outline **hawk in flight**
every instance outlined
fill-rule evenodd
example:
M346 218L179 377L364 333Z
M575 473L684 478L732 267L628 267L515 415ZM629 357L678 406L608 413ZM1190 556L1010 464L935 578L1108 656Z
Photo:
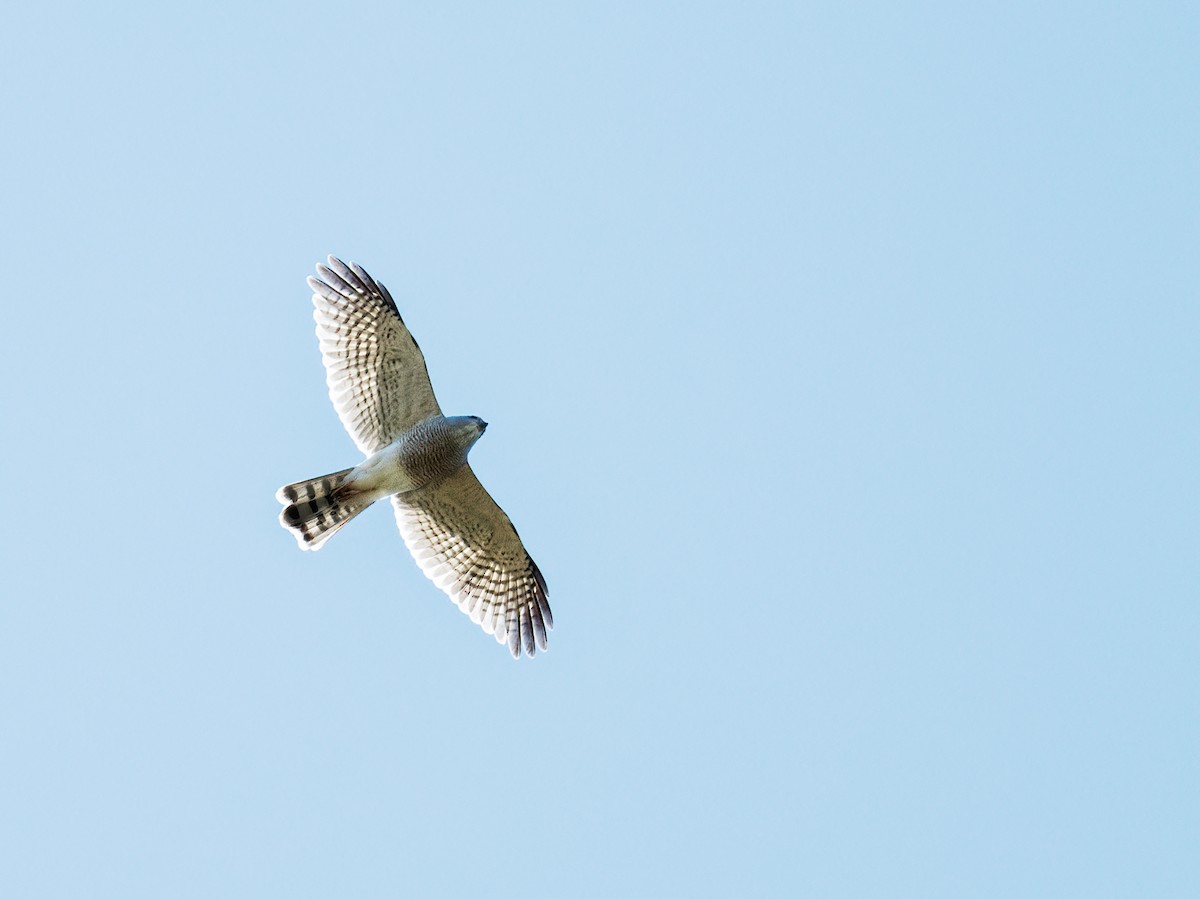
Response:
M301 549L317 550L346 523L379 499L390 496L402 537L421 570L474 621L508 647L514 657L547 649L547 632L554 627L544 579L509 519L480 483L467 461L467 455L488 425L475 416L444 417L435 398L421 350L404 323L388 290L358 265L330 257L307 282L313 290L314 316L331 399L340 419L365 458L358 466L281 487L276 496L284 506L279 522L295 536Z

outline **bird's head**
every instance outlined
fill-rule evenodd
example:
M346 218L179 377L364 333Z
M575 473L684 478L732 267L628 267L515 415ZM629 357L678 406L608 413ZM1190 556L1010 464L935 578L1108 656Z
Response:
M448 419L456 440L464 450L468 450L482 435L487 427L487 423L477 416L456 416Z

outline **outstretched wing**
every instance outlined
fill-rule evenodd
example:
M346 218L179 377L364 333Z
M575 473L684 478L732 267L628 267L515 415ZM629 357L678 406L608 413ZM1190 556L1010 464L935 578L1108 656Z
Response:
M358 265L329 256L327 265L316 265L318 276L307 279L314 293L315 318L331 400L344 426L363 454L370 455L394 441L406 428L440 412L421 350L404 323L389 292Z
M507 643L513 657L520 657L522 650L530 656L547 647L547 632L554 627L545 580L534 561L530 558L510 520L483 487L468 464L453 475L426 488L392 497L398 525L404 540L422 571L486 632L494 635L498 642Z

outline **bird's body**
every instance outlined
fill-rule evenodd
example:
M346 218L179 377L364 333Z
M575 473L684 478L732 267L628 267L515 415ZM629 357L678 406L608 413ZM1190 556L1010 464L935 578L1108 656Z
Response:
M546 648L547 631L553 626L544 578L527 553L509 519L481 486L466 458L488 425L476 416L445 417L436 404L420 350L407 330L388 291L358 266L329 257L329 267L318 265L320 279L308 278L314 292L315 316L332 399L346 427L367 458L358 466L285 486L276 495L285 506L279 521L293 532L301 548L317 550L344 525L377 500L391 496L402 535L421 569L487 632L508 645L514 656Z
M469 450L482 435L487 426L481 419L466 416L449 418L437 415L418 423L403 433L394 441L356 466L343 482L342 489L350 493L370 496L370 502L395 494L407 493L449 476L466 463Z

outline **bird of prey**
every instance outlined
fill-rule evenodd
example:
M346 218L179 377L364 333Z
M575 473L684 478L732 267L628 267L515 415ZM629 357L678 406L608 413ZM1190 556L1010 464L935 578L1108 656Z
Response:
M507 516L487 492L467 463L467 453L488 427L478 416L444 416L435 398L421 350L407 328L389 291L358 265L330 257L307 282L313 291L314 315L331 400L341 420L365 458L358 466L281 487L276 496L284 506L279 522L295 536L301 549L317 550L344 525L377 500L390 496L401 535L421 570L474 621L517 656L547 649L547 633L553 626L546 583Z

